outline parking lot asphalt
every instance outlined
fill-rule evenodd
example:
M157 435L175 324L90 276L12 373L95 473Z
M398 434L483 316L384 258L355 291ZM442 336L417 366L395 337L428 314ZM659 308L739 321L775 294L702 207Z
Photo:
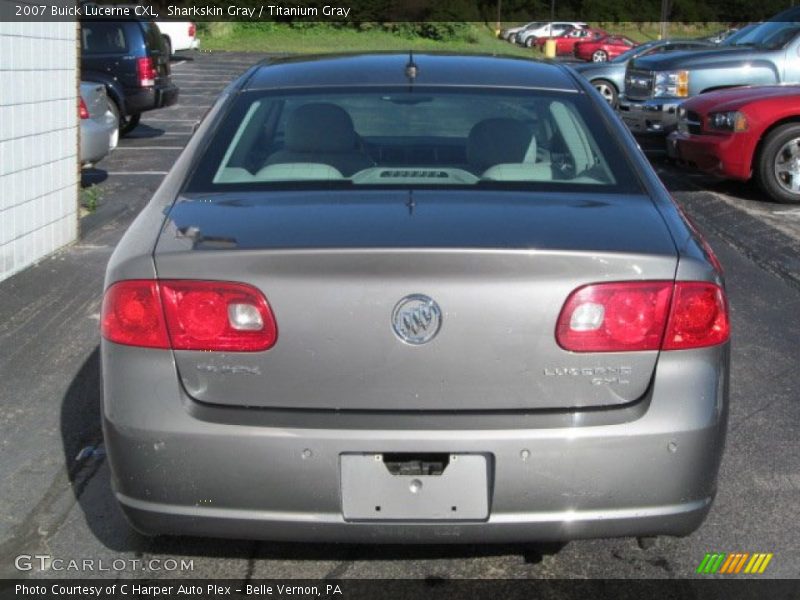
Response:
M756 186L720 183L656 162L663 180L707 235L726 270L732 314L733 342L730 427L716 503L703 527L688 538L661 538L653 548L640 549L634 539L599 539L564 544L392 546L321 545L180 538L147 539L129 529L112 497L100 430L98 326L104 268L116 242L151 195L191 135L193 125L228 81L260 58L257 54L190 54L173 64L174 79L181 89L179 105L143 115L142 123L111 156L84 173L84 183L96 183L102 191L97 212L82 219L82 240L0 284L0 450L0 475L4 500L0 513L0 577L215 577L244 580L255 578L560 578L565 577L690 578L706 552L772 552L774 556L764 577L800 577L800 521L797 510L800 487L800 445L796 444L800 425L800 387L796 375L800 341L800 209L763 202ZM47 568L21 572L14 568L15 556L41 554L64 559L191 560L194 568L173 572L127 568L119 572L76 572Z

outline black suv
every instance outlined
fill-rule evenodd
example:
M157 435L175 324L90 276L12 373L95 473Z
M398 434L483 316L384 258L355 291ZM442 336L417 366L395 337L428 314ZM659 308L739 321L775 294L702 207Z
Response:
M120 135L128 133L137 126L142 112L172 105L177 102L179 90L171 81L170 74L169 54L157 25L153 22L137 20L116 21L96 20L81 21L81 79L105 84L109 99L113 101L110 108L118 114Z

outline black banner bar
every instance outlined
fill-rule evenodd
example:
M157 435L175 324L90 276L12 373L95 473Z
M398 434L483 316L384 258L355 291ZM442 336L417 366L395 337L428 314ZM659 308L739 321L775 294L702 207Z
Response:
M708 22L738 24L770 19L800 22L800 9L785 11L793 4L786 0L705 0L701 2L679 2L675 0L502 0L274 0L102 0L82 2L78 0L0 0L0 21L64 21L85 18L176 20L207 22L233 21L242 22L282 22L297 21L351 24L406 22L519 22L559 20L605 22Z
M457 580L435 579L413 580L219 580L170 579L150 580L119 579L45 580L0 580L0 595L1 599L78 600L97 598L112 600L147 599L168 600L280 599L303 600L368 600L381 599L402 600L416 598L428 600L472 600L541 599L554 600L578 598L582 600L674 599L711 600L795 600L798 596L798 580L745 579L730 578L726 579L661 580Z

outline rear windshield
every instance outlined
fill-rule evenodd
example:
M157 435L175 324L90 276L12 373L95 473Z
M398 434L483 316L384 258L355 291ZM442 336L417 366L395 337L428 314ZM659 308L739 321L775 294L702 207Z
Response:
M577 189L641 193L641 188L627 160L590 99L584 94L518 90L404 88L291 93L249 92L241 94L214 134L185 191L197 192L283 188L358 187L489 187L523 189Z
M128 46L125 31L125 27L124 23L118 22L111 22L93 21L81 23L81 49L84 54L105 54L122 53L126 52Z

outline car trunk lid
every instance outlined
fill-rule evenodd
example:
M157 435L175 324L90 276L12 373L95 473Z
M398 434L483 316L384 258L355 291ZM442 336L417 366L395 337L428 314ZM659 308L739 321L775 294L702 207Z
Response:
M198 401L239 406L346 410L431 411L563 409L617 405L634 401L646 393L657 359L658 352L572 353L559 348L554 335L558 315L570 291L591 282L674 278L676 259L675 247L657 211L647 197L481 192L367 192L361 191L215 195L180 199L171 210L154 257L159 278L218 279L250 283L265 293L277 320L278 340L274 348L261 353L175 351L177 369L187 392ZM401 299L420 293L434 300L441 310L441 328L433 339L419 346L402 341L393 328L393 312Z

